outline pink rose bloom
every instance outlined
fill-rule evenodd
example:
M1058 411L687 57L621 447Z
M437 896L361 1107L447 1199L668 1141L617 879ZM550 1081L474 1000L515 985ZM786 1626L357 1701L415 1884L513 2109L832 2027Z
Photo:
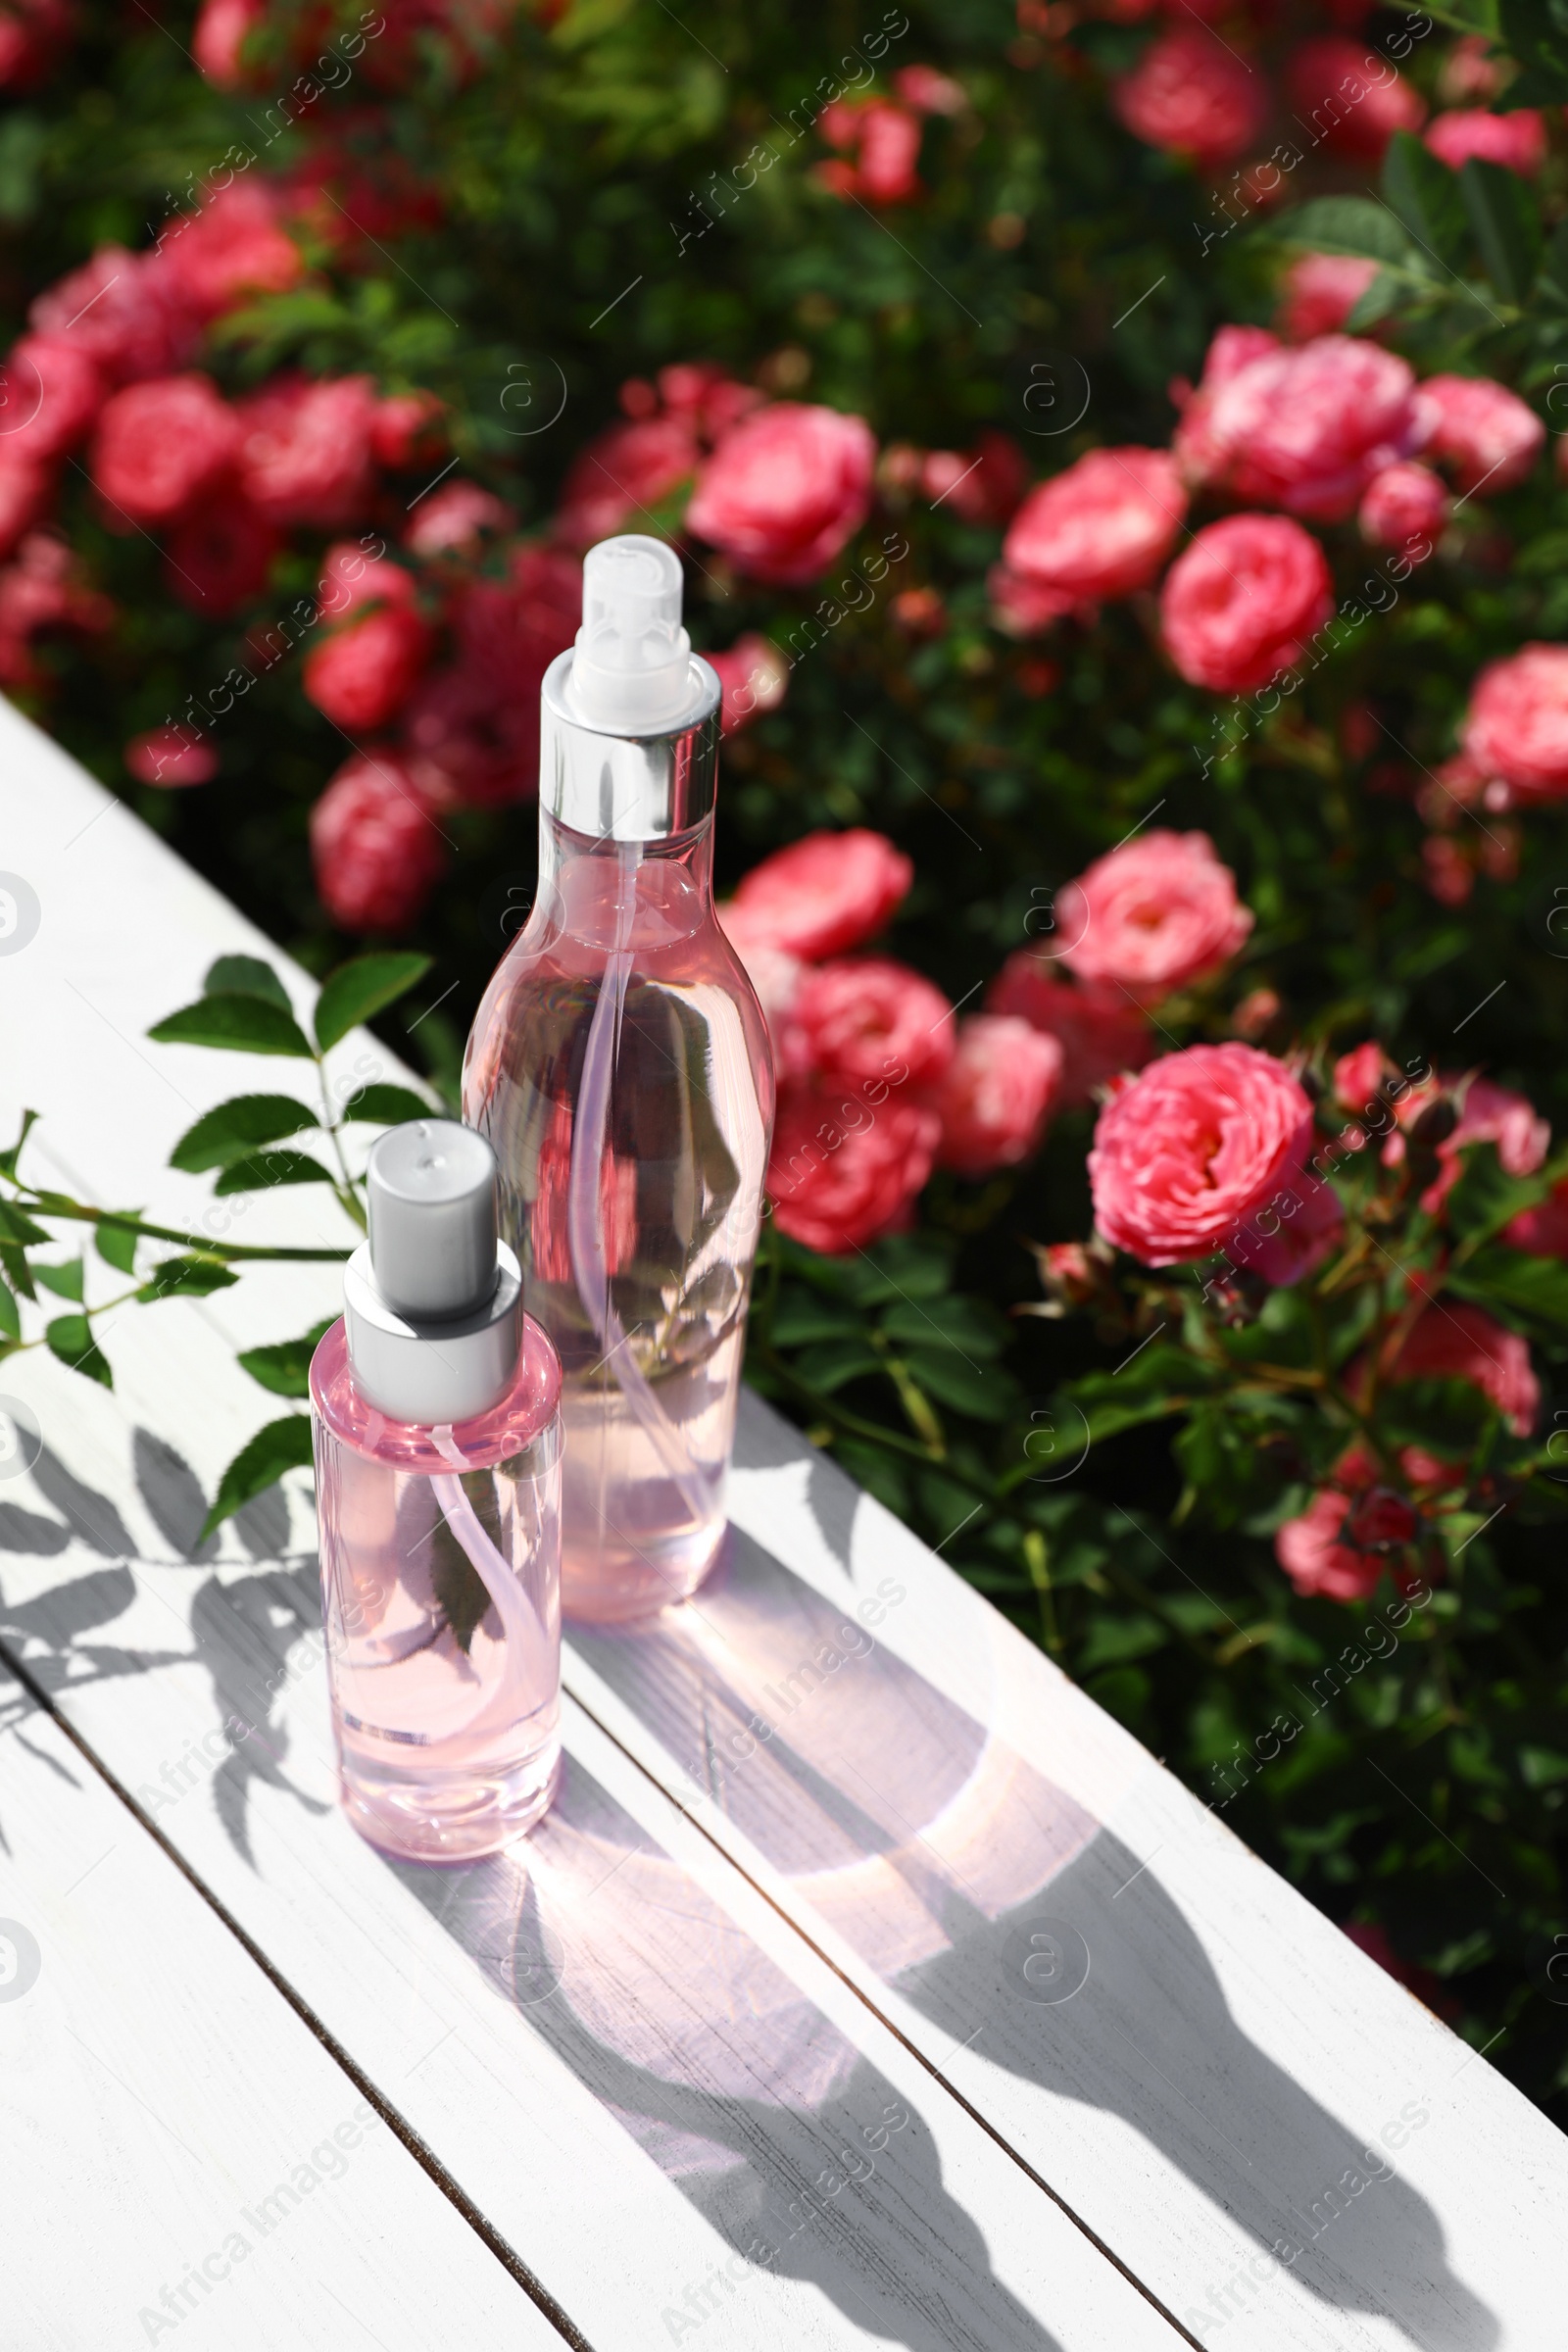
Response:
M1293 343L1303 343L1341 328L1379 271L1377 262L1350 256L1304 253L1285 271L1278 321L1280 334Z
M779 1229L804 1245L827 1254L841 1254L862 1247L908 1221L909 1204L928 1180L940 1136L940 1119L928 1106L894 1096L872 1114L853 1101L846 1111L839 1096L787 1086L780 1099L767 1181Z
M133 255L120 246L101 246L89 262L38 296L29 309L29 322L40 335L69 339L114 384L172 374L190 357L198 338L198 324L171 275L155 255Z
M1015 1017L981 1014L960 1021L953 1058L928 1097L942 1123L937 1163L974 1180L1028 1158L1038 1147L1060 1085L1065 1056L1058 1041Z
M916 169L923 130L918 117L902 106L874 98L862 111L859 122L859 143L857 192L870 204L887 205L910 202L922 192Z
M516 527L516 511L479 485L460 478L446 483L418 502L403 537L405 546L416 555L431 557L449 554L472 556L480 550L486 534L500 538Z
M157 258L193 316L206 321L253 295L285 291L304 274L303 254L280 226L278 199L265 183L247 178L213 196L199 211L165 223Z
M243 489L259 511L280 524L305 524L319 528L341 527L357 519L371 493L371 437L376 402L374 387L367 376L312 381L297 378L276 382L240 403L239 467Z
M757 937L809 962L844 954L883 928L907 893L913 878L913 864L885 835L856 827L843 833L817 832L771 855L743 878L734 901Z
M965 453L939 451L928 453L921 468L921 487L929 499L978 526L1005 523L1016 512L1028 485L1027 464L1017 443L1007 434L991 428L981 434L973 448Z
M383 558L368 558L356 542L343 540L329 547L322 562L318 588L321 615L329 621L342 621L370 606L413 606L416 589L414 577L404 566Z
M1106 1079L1143 1066L1154 1052L1155 1036L1143 1012L1120 988L1072 983L1062 975L1058 961L1024 949L1011 954L986 994L987 1010L995 1014L1015 1016L1061 1045L1064 1064L1055 1108L1068 1109L1085 1105Z
M1009 574L1073 602L1093 602L1128 594L1152 584L1162 567L1186 515L1188 501L1171 457L1164 452L1133 447L1093 451L1029 494L1006 534L1002 559Z
M1305 646L1334 611L1333 583L1321 545L1298 523L1284 516L1239 514L1205 526L1173 564L1162 590L1160 613L1164 642L1177 670L1191 682L1223 693L1246 692L1262 686L1299 661Z
M1243 1226L1296 1179L1311 1130L1311 1106L1298 1080L1274 1057L1241 1043L1193 1047L1161 1056L1113 1095L1100 1114L1088 1163L1098 1228L1106 1240L1152 1266L1195 1261L1231 1245Z
M371 427L372 454L377 465L392 470L404 470L432 462L443 450L445 404L430 392L418 391L383 397L376 405Z
M1426 128L1425 145L1455 172L1471 158L1492 162L1529 177L1540 172L1546 157L1546 134L1544 119L1541 112L1523 107L1502 115L1483 110L1461 110L1442 114Z
M1390 1383L1431 1378L1458 1378L1478 1388L1490 1398L1517 1436L1528 1435L1540 1406L1540 1386L1530 1362L1528 1346L1520 1335L1502 1327L1476 1305L1446 1300L1427 1306L1384 1374Z
M1517 1214L1502 1230L1500 1239L1510 1247L1533 1255L1545 1257L1568 1258L1568 1179L1563 1179L1544 1201Z
M0 87L15 94L36 87L76 30L76 12L68 0L13 0L0 16Z
M765 922L760 925L748 918L746 909L732 902L718 904L716 911L721 928L742 961L769 1024L777 1059L781 1059L786 1023L807 967L802 960L774 943Z
M891 958L832 960L807 973L795 996L784 1043L784 1066L789 1076L850 1086L917 1084L940 1077L955 1052L953 1010L944 995L914 970Z
M1008 569L1006 565L1000 564L992 566L986 578L994 625L1009 636L1023 640L1041 633L1058 619L1078 609L1078 600Z
M1396 131L1418 131L1426 116L1426 105L1414 87L1358 40L1340 34L1327 34L1300 43L1287 63L1285 78L1289 106L1308 125L1310 135L1337 152L1377 161Z
M9 555L29 528L40 518L51 499L55 485L54 469L49 464L12 447L8 440L0 437L0 560Z
M1125 127L1135 136L1155 147L1190 157L1205 172L1241 154L1260 131L1269 112L1267 82L1261 71L1247 64L1208 31L1187 24L1157 35L1134 70L1112 84L1112 105Z
M698 472L701 451L691 422L685 415L660 415L612 425L583 446L567 471L554 527L557 536L565 544L581 550L628 528L646 529L648 512Z
M199 729L170 724L140 734L125 745L122 756L127 771L141 783L169 788L180 788L204 784L218 772L219 758L209 739Z
M318 893L329 916L341 930L358 933L402 933L416 920L446 863L440 834L429 817L411 769L392 755L357 754L337 772L310 813L310 841Z
M11 454L23 454L41 464L57 458L80 441L100 413L107 388L100 370L87 353L66 337L34 333L22 337L13 347L3 368L8 422L2 438Z
M1352 337L1327 334L1296 349L1277 345L1234 370L1230 366L1217 383L1208 371L1178 425L1172 448L1185 477L1196 485L1223 491L1243 501L1275 506L1318 519L1338 519L1348 514L1375 473L1420 447L1431 426L1431 414L1418 403L1414 377L1405 362L1375 344Z
M687 515L689 529L721 549L750 576L777 585L799 585L815 577L836 557L869 511L876 443L865 420L825 407L782 402L749 415L723 436L703 470Z
M1386 1081L1396 1073L1380 1045L1373 1040L1336 1058L1333 1071L1333 1089L1336 1102L1354 1116L1371 1116L1376 1111Z
M1227 1254L1272 1287L1292 1287L1311 1272L1336 1249L1344 1233L1344 1209L1334 1189L1306 1168L1304 1145L1302 1154L1271 1200L1226 1243Z
M1283 1524L1275 1536L1275 1553L1298 1594L1348 1602L1369 1598L1384 1572L1387 1561L1378 1550L1362 1550L1342 1540L1345 1520L1351 1509L1351 1497L1336 1489L1323 1489L1314 1494L1305 1513Z
M1485 486L1494 494L1518 485L1529 475L1545 439L1545 427L1537 414L1507 388L1488 378L1439 374L1423 380L1419 399L1434 420L1425 455L1452 469L1461 493L1470 494Z
M247 78L242 54L246 38L265 17L265 0L203 0L192 36L192 54L199 71L215 86L225 89L239 88Z
M894 75L894 85L898 98L920 114L956 117L964 112L968 103L963 87L950 76L926 64L911 64L899 69Z
M1483 776L1502 780L1520 800L1550 801L1568 794L1568 645L1534 643L1487 666L1476 680L1460 738L1465 756Z
M102 412L91 457L91 475L105 501L136 524L161 524L172 519L215 484L232 463L239 437L238 420L208 375L193 373L133 384L112 396Z
M1407 460L1389 466L1372 478L1362 499L1357 517L1361 534L1371 545L1405 550L1416 561L1432 555L1448 514L1448 499L1441 481L1426 465Z
M257 596L266 587L280 541L276 528L256 511L226 482L218 495L201 500L172 524L166 540L165 577L172 593L191 610L210 619L224 618Z
M786 695L790 665L768 639L755 632L743 636L726 652L710 652L704 657L718 675L722 689L721 731L726 738L748 725L754 718L778 707Z
M1436 1149L1441 1163L1439 1176L1421 1195L1421 1206L1435 1215L1463 1171L1459 1153L1476 1143L1493 1142L1501 1167L1509 1176L1522 1177L1534 1174L1544 1163L1550 1146L1550 1125L1524 1096L1478 1075L1464 1089L1457 1126Z
M383 726L409 699L428 652L429 636L423 621L407 604L397 604L370 611L325 637L306 658L302 682L306 697L347 735L363 735Z
M1154 1004L1177 989L1214 972L1240 950L1253 926L1252 911L1238 903L1233 873L1215 857L1211 841L1201 832L1183 834L1157 828L1102 856L1057 894L1055 912L1062 958L1082 981L1120 984L1140 1004Z

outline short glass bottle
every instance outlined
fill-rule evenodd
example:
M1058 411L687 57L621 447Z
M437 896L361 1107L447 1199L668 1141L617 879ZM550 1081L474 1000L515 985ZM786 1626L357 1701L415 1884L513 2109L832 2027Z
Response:
M367 1175L370 1237L345 1270L345 1315L321 1337L311 1365L327 1674L344 1809L374 1844L411 1860L459 1862L494 1852L527 1831L549 1806L559 1769L561 1459L561 1364L545 1333L521 1311L517 1261L496 1239L496 1164L484 1140L449 1120L427 1120L388 1131L372 1150Z

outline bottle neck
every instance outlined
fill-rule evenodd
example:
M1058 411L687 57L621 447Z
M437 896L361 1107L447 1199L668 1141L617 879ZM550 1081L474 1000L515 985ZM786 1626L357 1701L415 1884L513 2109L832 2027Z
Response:
M541 805L539 831L539 885L536 905L552 928L605 953L633 952L692 934L712 917L712 816L686 830L650 841L626 841L579 834Z

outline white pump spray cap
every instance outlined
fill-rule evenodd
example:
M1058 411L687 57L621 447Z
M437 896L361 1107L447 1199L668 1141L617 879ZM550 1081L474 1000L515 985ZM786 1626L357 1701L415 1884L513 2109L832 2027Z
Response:
M690 640L681 622L683 581L680 560L669 546L649 536L625 533L590 548L584 562L582 624L576 636L569 698L575 715L590 725L629 736L652 735L682 719L693 701Z
M430 1427L466 1420L497 1403L515 1378L522 1336L520 1272L514 1252L497 1239L497 1167L492 1148L481 1135L456 1121L437 1118L405 1123L386 1132L371 1150L367 1171L369 1240L353 1253L345 1273L345 1327L354 1384L366 1400L396 1421Z

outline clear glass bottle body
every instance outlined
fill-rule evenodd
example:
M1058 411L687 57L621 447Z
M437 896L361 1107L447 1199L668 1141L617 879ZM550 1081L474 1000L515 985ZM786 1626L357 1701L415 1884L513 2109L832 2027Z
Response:
M548 1807L559 1772L561 1432L558 1365L537 1330L528 1332L514 1386L487 1413L439 1431L392 1421L368 1404L355 1388L341 1320L319 1342L311 1368L327 1670L344 1807L361 1834L387 1851L420 1861L467 1860L498 1850L530 1828Z
M723 1487L732 1439L773 1110L772 1065L765 1021L746 974L717 922L711 899L711 819L662 841L589 840L542 811L540 887L529 921L494 976L471 1031L465 1070L464 1116L489 1138L501 1167L503 1234L520 1256L529 1312L545 1326L563 1360L564 1439L563 1598L567 1615L603 1623L635 1620L692 1592L714 1562L724 1527Z

